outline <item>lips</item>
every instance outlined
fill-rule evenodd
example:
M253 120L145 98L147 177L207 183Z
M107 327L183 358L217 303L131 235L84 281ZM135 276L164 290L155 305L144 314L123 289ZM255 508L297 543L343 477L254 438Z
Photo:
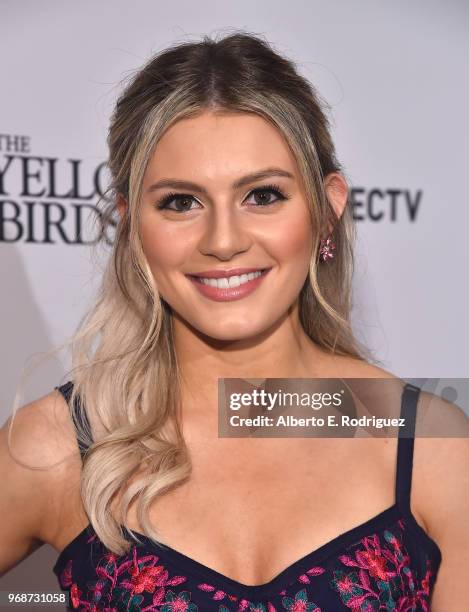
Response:
M237 268L222 270L213 269L195 273L189 274L187 276L202 278L221 278L233 276L240 276L243 274L247 274L258 271L262 272L266 270L266 268Z
M187 275L200 294L214 301L229 301L238 300L247 296L254 292L262 283L271 268L238 268L230 270L212 270L203 272L196 275ZM233 277L236 277L233 282ZM230 282L233 283L230 287Z

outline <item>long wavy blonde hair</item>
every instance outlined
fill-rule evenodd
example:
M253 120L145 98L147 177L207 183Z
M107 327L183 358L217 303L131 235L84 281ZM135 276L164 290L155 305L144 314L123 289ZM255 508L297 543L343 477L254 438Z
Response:
M103 223L116 226L116 235L96 299L69 341L72 357L73 401L79 396L81 406L96 414L107 433L100 440L91 440L90 432L80 428L79 439L90 447L85 456L81 479L81 495L86 512L98 537L113 553L124 554L132 544L124 535L123 524L131 503L137 501L137 516L146 536L158 543L158 535L148 518L149 504L156 498L190 477L191 463L180 425L180 400L181 378L173 343L171 308L161 299L142 248L138 227L142 180L148 163L161 136L174 122L206 111L256 113L273 124L284 136L296 159L310 207L312 226L320 229L314 234L309 274L299 295L299 317L306 333L319 346L331 353L374 361L368 350L353 335L350 319L355 230L350 199L338 220L324 193L324 177L331 172L344 172L335 155L325 103L307 80L299 74L293 62L281 56L263 38L242 31L219 39L206 36L199 42L179 43L155 55L133 76L118 99L111 118L108 139L111 180L101 209ZM318 261L319 240L327 235L330 225L334 226L335 258L325 266ZM128 203L124 217L117 220L117 201L122 195ZM117 512L110 513L117 497L119 504Z

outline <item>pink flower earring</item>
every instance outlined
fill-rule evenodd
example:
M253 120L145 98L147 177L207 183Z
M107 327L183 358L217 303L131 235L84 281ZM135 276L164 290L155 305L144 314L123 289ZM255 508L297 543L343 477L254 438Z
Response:
M326 240L322 239L320 243L320 247L319 254L320 258L323 262L327 262L333 259L335 255L331 252L336 249L336 246L332 239L331 235L329 235Z

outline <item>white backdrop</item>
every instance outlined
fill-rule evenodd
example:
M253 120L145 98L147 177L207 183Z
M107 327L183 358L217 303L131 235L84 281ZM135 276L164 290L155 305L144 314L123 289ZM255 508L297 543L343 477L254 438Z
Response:
M246 29L261 34L293 59L331 105L335 145L354 189L359 230L354 317L356 329L391 371L403 377L467 377L469 368L468 346L469 294L466 271L469 258L466 251L469 208L464 182L467 173L469 132L467 117L469 86L464 76L467 67L469 4L463 1L376 2L372 1L276 3L260 2L254 14L246 0L221 5L216 1L167 3L112 1L96 2L2 1L1 8L2 89L0 123L0 222L2 367L1 410L6 413L25 358L61 342L73 331L96 286L99 273L90 262L90 247L76 243L78 210L84 224L96 197L91 197L95 171L106 159L105 139L109 116L124 77L140 67L150 55L173 42L198 38L201 34ZM63 371L63 363L50 364L32 380L31 394L48 391ZM65 197L73 186L74 170L80 193ZM51 222L62 219L63 236ZM55 194L51 187L51 170L55 181Z
M303 1L245 0L222 3L214 0L169 2L113 0L67 2L48 0L0 0L1 93L0 98L0 291L1 358L0 417L7 418L22 366L31 354L46 351L70 335L86 309L99 277L99 269L91 263L89 246L65 242L75 239L78 213L85 218L97 197L84 198L92 193L96 169L105 161L107 120L119 91L121 79L137 69L154 53L172 43L240 28L265 36L280 51L295 60L331 106L337 151L354 188L359 230L354 315L357 333L372 347L387 369L404 378L469 376L468 337L469 318L468 255L469 202L467 194L469 85L467 79L469 4L464 0L392 0ZM45 366L30 382L30 398L49 392L62 376L65 365L58 360ZM50 233L45 233L48 214Z

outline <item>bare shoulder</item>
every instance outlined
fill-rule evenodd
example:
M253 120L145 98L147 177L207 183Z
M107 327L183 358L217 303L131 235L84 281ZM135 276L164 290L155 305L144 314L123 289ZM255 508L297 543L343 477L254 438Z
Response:
M422 495L429 501L425 509L426 518L430 531L442 542L451 530L451 525L463 529L462 523L469 512L469 419L461 407L434 394L422 391L420 395L414 455L422 487ZM469 541L466 542L469 551Z
M373 414L378 417L398 416L401 402L402 392L405 382L401 378L389 371L377 365L355 358L347 356L338 356L334 355L331 360L331 364L327 370L331 377L343 379L347 385L349 391L353 394L357 409L369 414Z
M466 503L465 512L469 512L469 419L462 407L430 392L422 390L418 398L413 460L412 493L419 515L423 517L425 525L435 538L445 526L443 515L447 515L450 497L457 505L458 496L465 496L465 500L459 499L461 504ZM391 380L390 385L386 382L381 388L389 393L390 400L398 407L405 381L390 372L378 366L351 360L348 375L372 379L376 378Z
M333 361L333 366L340 375L341 376L347 378L353 378L390 379L399 380L399 377L387 370L379 366L360 359L348 356L337 356L335 355L332 357Z
M467 519L469 512L469 419L460 407L430 393L422 392L420 401L425 420L421 427L426 437L416 436L414 450L416 479L420 507L429 533L439 546L442 554L442 560L432 601L432 610L459 610L461 603L467 596L463 585L469 563L469 523Z
M74 430L68 406L62 395L58 391L54 390L49 393L20 407L13 416L9 417L2 427L1 431L8 435L10 455L24 462L30 462L34 465L43 466L68 458L76 452L76 444Z
M2 484L2 495L0 499L0 514L2 518L0 525L0 573L5 572L27 556L48 539L48 532L55 522L68 487L75 481L80 472L80 457L77 450L73 426L65 399L55 390L25 405L8 418L0 429L0 477Z
M377 365L358 358L347 355L328 354L324 361L324 377L329 376L332 378L339 378L392 379L399 380L399 377L387 370Z
M461 610L461 602L466 600L465 580L469 563L469 523L467 519L469 512L469 419L463 408L456 403L452 403L432 393L422 390L419 394L412 470L411 509L417 521L428 535L438 544L442 554L442 559L432 599L432 610ZM392 402L397 400L397 393L401 392L404 381L380 367L345 357L341 362L344 377L382 378L394 379L397 384L389 387L393 392ZM392 470L396 447L396 440L383 439L383 457L387 457L386 465Z

